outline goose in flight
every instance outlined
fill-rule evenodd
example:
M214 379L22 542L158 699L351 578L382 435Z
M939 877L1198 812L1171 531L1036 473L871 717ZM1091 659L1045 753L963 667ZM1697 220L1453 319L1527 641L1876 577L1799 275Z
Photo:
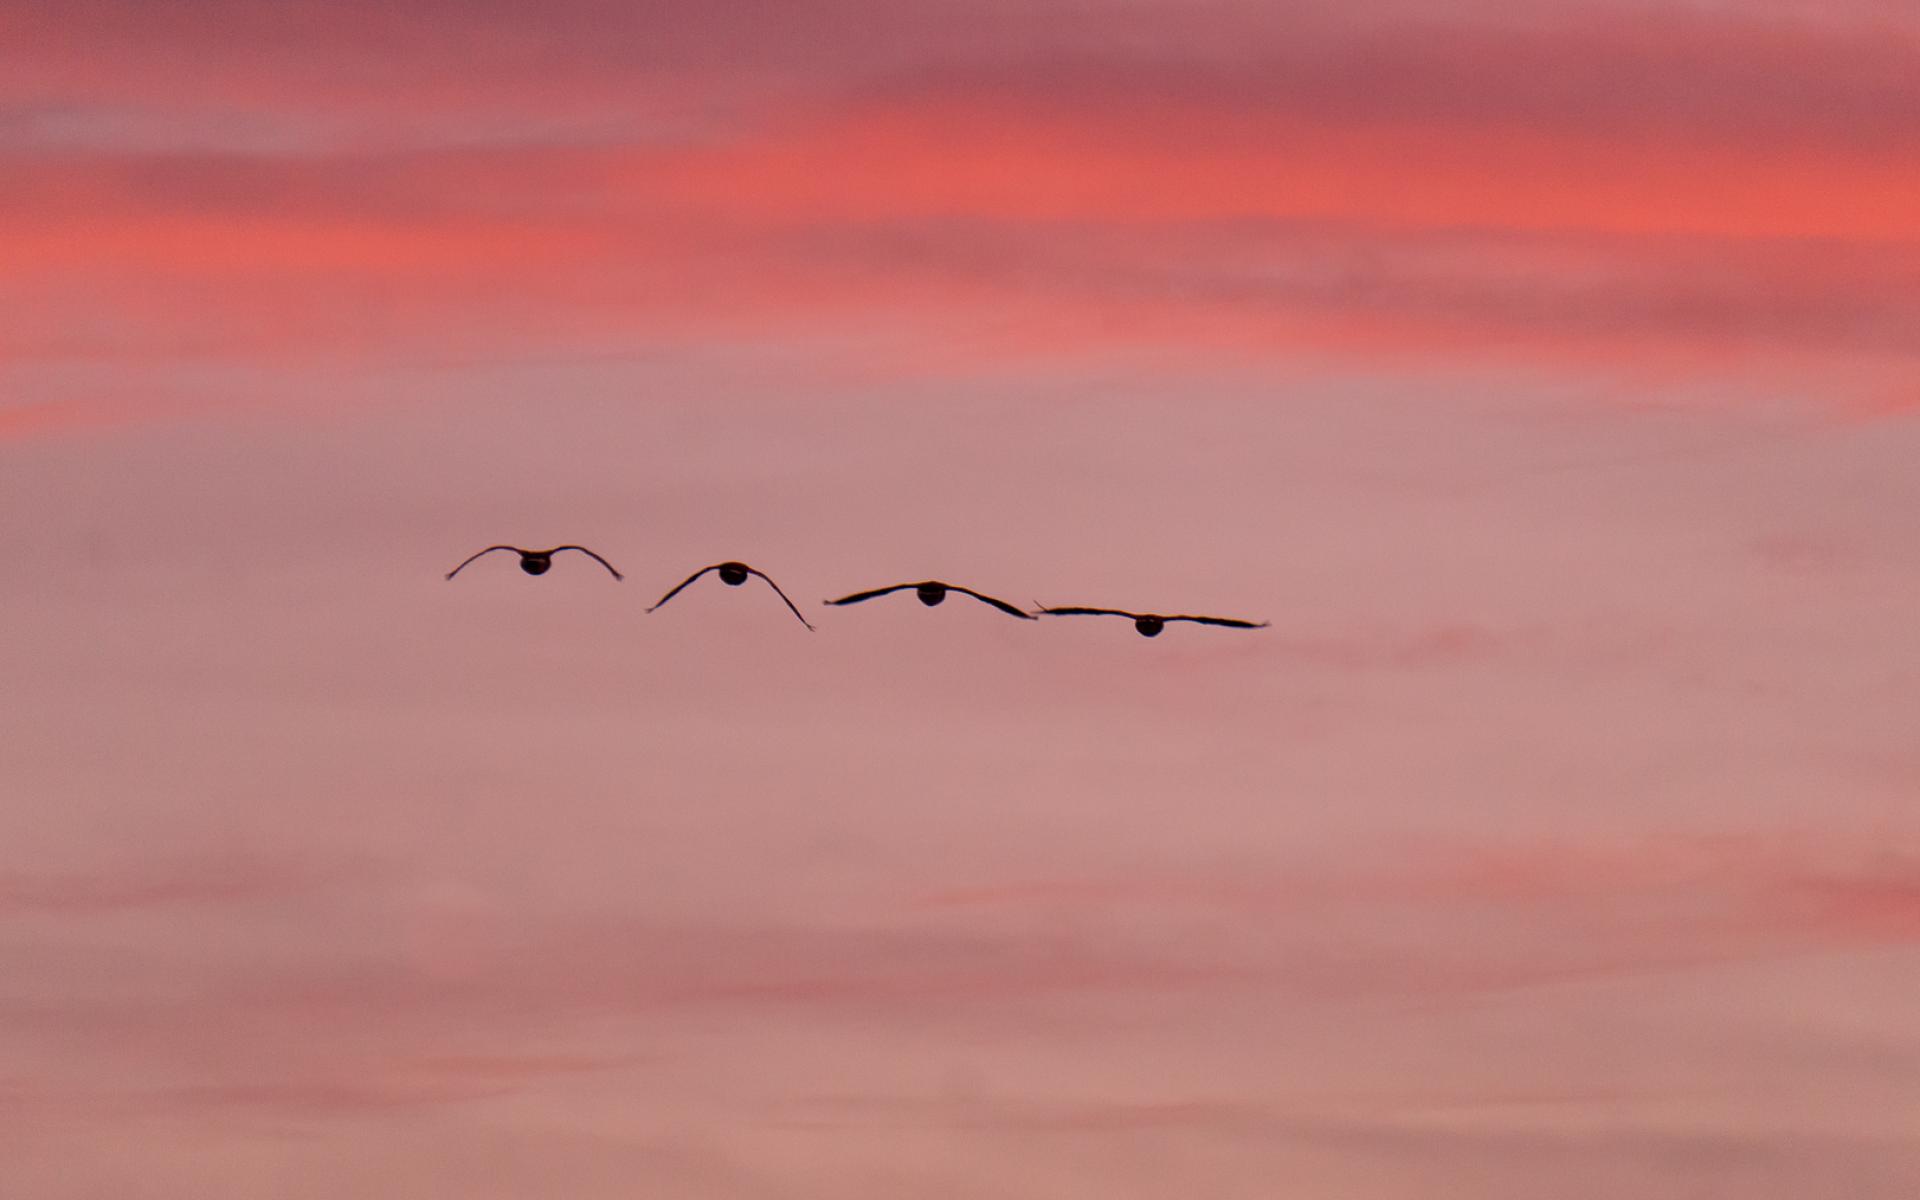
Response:
M721 581L730 586L738 586L744 583L749 576L757 576L768 584L807 629L814 629L793 603L771 578L756 569L738 561L728 561L703 568L689 577L670 591L646 611L650 614L669 601L682 590L708 572L718 572Z
M1113 609L1089 607L1050 607L1040 604L1037 611L1046 615L1115 615L1131 619L1140 635L1149 638L1160 635L1167 623L1181 621L1243 629L1265 628L1269 622L1255 622L1234 618L1188 615L1145 614Z
M551 568L553 555L568 550L578 551L592 558L608 570L617 581L625 577L601 556L583 546L575 545L564 545L545 550L529 550L507 545L494 545L472 555L447 574L446 578L450 580L473 561L491 552L505 550L519 555L521 569L527 574L536 576L544 574Z
M911 588L924 606L932 607L941 604L950 591L969 596L1014 617L1031 620L1033 615L1023 611L1006 602L977 592L967 588L938 581L924 581L917 583L903 583L861 592L825 602L830 605L841 606L857 603L880 596Z

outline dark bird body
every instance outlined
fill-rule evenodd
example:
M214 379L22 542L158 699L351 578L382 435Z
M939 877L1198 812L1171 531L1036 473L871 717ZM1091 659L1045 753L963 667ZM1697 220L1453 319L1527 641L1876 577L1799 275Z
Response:
M545 574L551 568L553 556L563 551L572 550L585 554L607 569L617 581L624 578L621 573L602 557L585 547L576 545L565 545L546 550L529 550L507 545L494 545L471 556L447 574L446 578L450 580L469 564L478 558L495 551L505 550L517 554L520 559L520 568L527 574L537 576Z
M925 581L917 583L903 583L861 592L824 602L831 605L841 606L853 604L906 589L913 589L920 602L927 607L933 607L942 603L949 592L956 592L973 598L1011 616L1023 619L1034 619L1033 615L1006 602L977 592L967 588L938 581Z
M1211 616L1147 614L1105 608L1085 607L1051 607L1039 605L1039 613L1046 615L1109 615L1130 618L1141 636L1151 638L1159 635L1168 622L1187 622L1243 629L1264 628L1269 623Z
M804 617L793 603L771 578L744 563L729 561L702 568L675 587L646 611L651 613L669 601L682 590L709 572L717 572L722 582L730 586L741 586L750 575L760 578L771 587L804 626L810 630L814 628Z

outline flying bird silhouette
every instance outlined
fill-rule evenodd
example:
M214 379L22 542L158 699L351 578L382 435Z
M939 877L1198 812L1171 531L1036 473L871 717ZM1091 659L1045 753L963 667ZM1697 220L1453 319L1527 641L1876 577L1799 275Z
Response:
M488 553L503 550L510 551L520 556L520 568L527 574L536 576L544 574L551 568L553 555L568 550L578 551L592 558L608 570L617 581L625 577L606 560L591 550L579 545L565 545L546 550L529 550L507 545L493 545L471 556L447 574L446 578L450 580L469 564Z
M744 583L749 576L757 576L768 584L779 596L800 622L810 631L814 629L784 592L772 579L756 569L738 561L729 561L706 567L696 572L670 591L646 611L651 613L669 601L682 590L709 572L718 572L721 581L730 586L738 586Z
M964 594L1014 617L1031 620L1034 616L1006 602L977 592L967 588L938 581L925 581L917 583L903 583L861 592L824 602L831 605L841 606L853 604L906 589L913 589L917 597L924 606L932 607L941 604L949 592Z
M1255 622L1234 618L1191 615L1142 614L1123 610L1089 607L1052 607L1037 605L1039 613L1046 615L1114 615L1131 619L1140 635L1151 638L1159 635L1167 623L1181 621L1243 629L1265 628L1269 622Z

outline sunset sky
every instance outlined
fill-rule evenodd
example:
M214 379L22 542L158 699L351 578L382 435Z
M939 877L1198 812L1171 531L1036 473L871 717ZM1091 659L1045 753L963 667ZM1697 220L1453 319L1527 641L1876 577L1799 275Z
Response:
M0 833L0 1195L21 1200L561 1198L1051 1200L1911 1199L1920 1181L1920 14L1911 0L627 0L0 0ZM1033 602L1225 613L1273 622L1257 632L1176 626L1151 642L1111 619L1013 620L963 600L821 608L824 597L927 577ZM643 610L694 568L736 557L765 569L820 627L809 635L765 588L703 581L651 616ZM628 575L622 584L576 555L535 580L502 555L441 575L492 542L589 544Z

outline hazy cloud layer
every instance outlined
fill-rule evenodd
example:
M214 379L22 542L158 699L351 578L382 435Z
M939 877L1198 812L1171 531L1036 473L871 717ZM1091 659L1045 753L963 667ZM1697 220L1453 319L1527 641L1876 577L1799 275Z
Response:
M1916 21L1906 5L1270 3L914 4L0 4L0 728L0 1194L40 1197L796 1196L1400 1198L1913 1195L1920 1123L1920 863L1913 598L1920 590ZM1020 623L976 604L820 606L830 595L929 577L1012 599L1270 619L1258 633L1059 617ZM641 610L695 568L736 556L769 571L821 627L810 635L764 589L703 586L649 617ZM590 544L629 578L563 564L534 580L497 555L447 583L444 571L493 542Z

